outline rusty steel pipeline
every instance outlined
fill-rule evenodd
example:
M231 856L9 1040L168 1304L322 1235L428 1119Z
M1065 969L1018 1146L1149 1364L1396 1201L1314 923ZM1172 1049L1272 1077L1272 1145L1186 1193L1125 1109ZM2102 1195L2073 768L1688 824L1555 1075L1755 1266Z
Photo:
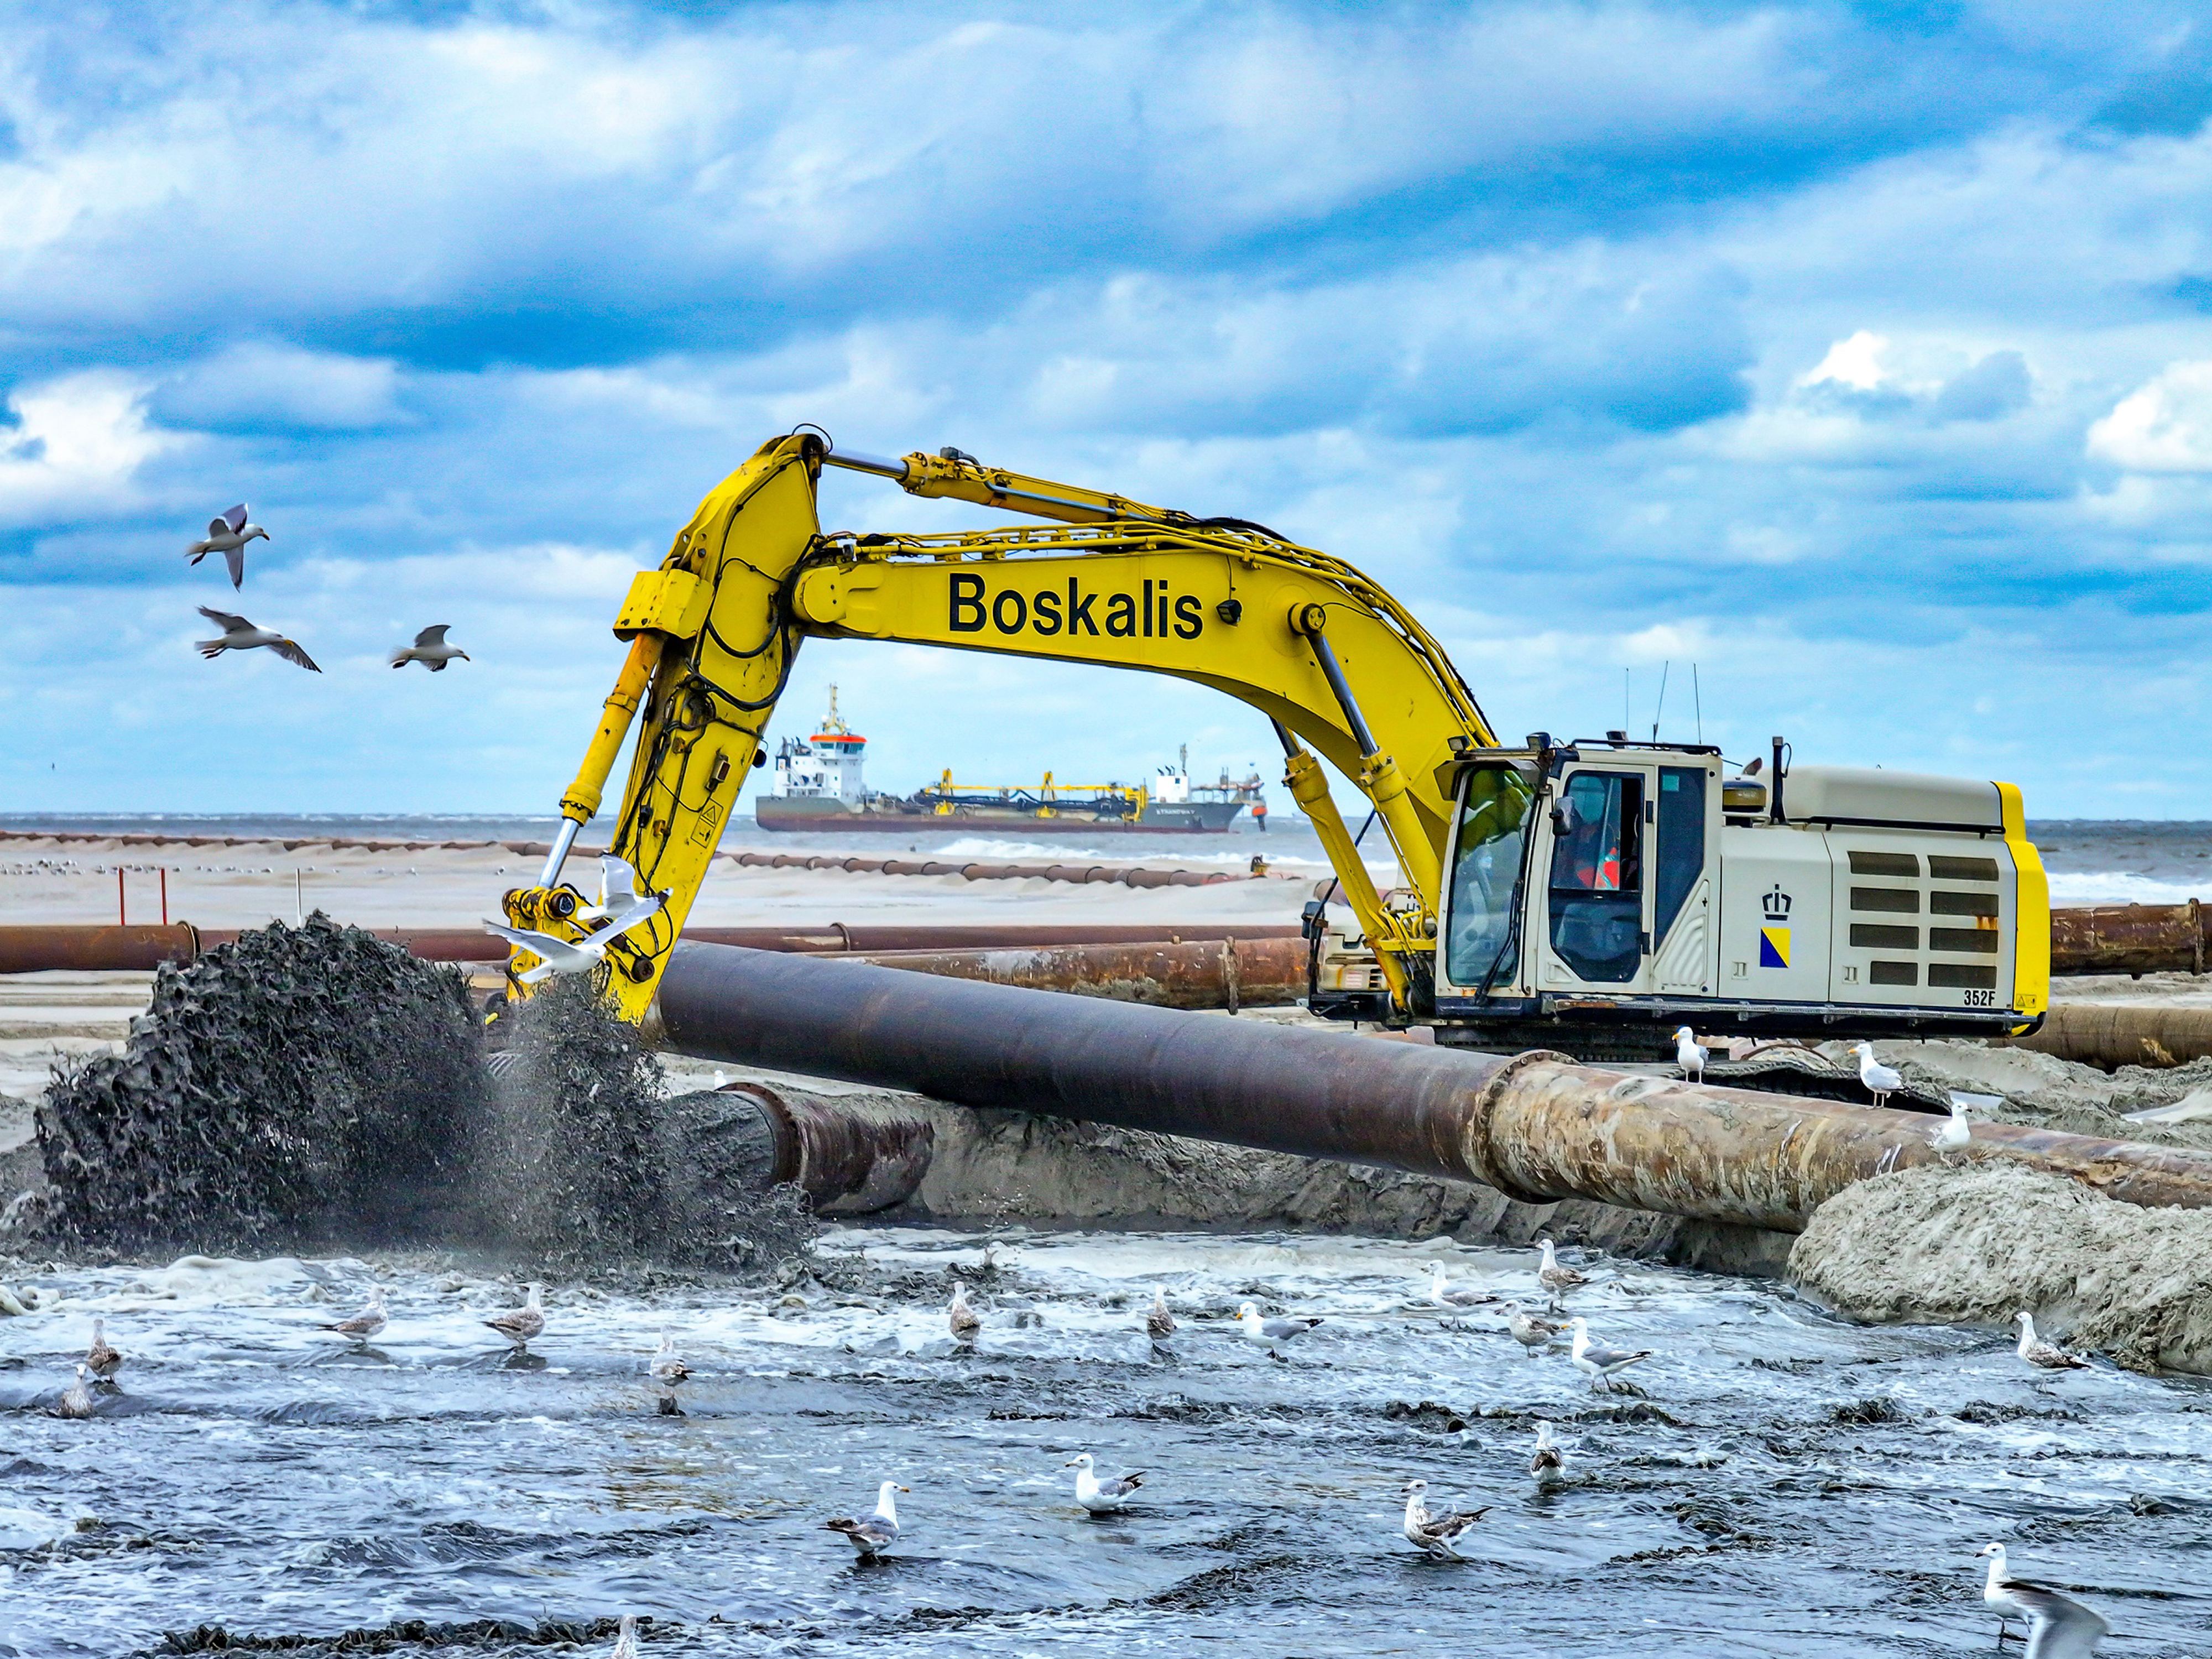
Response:
M2181 904L2075 907L2051 911L2051 970L2054 975L2130 974L2165 971L2203 973L2212 950L2212 915L2194 897Z
M775 1135L775 1158L770 1182L797 1185L805 1192L815 1213L828 1215L867 1214L891 1207L912 1197L927 1173L934 1148L934 1126L924 1115L899 1109L878 1100L830 1097L754 1080L724 1085L724 1092L742 1094L759 1105Z
M2041 1027L2027 1037L2001 1039L2004 1046L2018 1047L2109 1069L2125 1065L2170 1067L2212 1054L2212 1006L2086 1000L2052 1004Z
M1176 943L1083 944L962 951L877 951L857 959L908 971L1182 1009L1224 1009L1293 1003L1305 990L1308 948L1303 938L1237 938Z
M190 963L203 947L203 937L186 923L167 925L0 927L0 974L59 970L88 971L149 971L167 963Z
M1584 1198L1696 1218L1797 1231L1826 1198L1872 1175L1933 1161L1928 1115L1608 1073L1540 1051L1511 1058L1211 1018L1179 1011L894 972L864 963L790 957L684 942L673 952L650 1024L654 1039L691 1055L916 1091L961 1105L1008 1108L1486 1184L1525 1202ZM1977 1124L1968 1157L2006 1158L2073 1178L2133 1204L2212 1207L2212 1155L2005 1126Z

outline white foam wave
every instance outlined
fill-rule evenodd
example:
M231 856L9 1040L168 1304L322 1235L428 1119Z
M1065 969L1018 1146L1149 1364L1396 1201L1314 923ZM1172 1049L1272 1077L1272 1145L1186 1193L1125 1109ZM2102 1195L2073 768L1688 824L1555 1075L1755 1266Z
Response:
M2056 905L2076 905L2135 903L2167 905L2185 902L2190 897L2200 896L2200 885L2162 881L2130 872L2110 871L2079 872L2049 872L2051 902Z

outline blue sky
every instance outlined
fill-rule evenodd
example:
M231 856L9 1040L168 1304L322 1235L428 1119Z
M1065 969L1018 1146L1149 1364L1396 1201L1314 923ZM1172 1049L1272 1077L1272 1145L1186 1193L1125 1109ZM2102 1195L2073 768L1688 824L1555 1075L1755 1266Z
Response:
M525 811L558 797L621 656L605 626L633 569L655 562L701 494L766 435L813 420L854 449L961 447L999 464L1265 523L1366 566L1432 625L1502 730L1587 732L1651 715L1667 663L1666 733L1693 736L1692 661L1706 736L1741 757L1784 732L1801 757L2014 779L2039 816L2211 817L2212 24L2201 4L1232 6L60 5L32 0L0 23L0 810ZM1271 763L1265 725L1240 706L1175 683L919 649L817 643L803 655L777 729L811 723L834 679L884 786L934 776L1133 778L1187 742L1195 765ZM823 498L829 526L950 528L990 515L835 475ZM245 593L179 556L210 515L243 498L276 539L254 545ZM318 678L259 653L200 661L203 602L289 631L323 664ZM383 657L433 621L475 657L436 679Z

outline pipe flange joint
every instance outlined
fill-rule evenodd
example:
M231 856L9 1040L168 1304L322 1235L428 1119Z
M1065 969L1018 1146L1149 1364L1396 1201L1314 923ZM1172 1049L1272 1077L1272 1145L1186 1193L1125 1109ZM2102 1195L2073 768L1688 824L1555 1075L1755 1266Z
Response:
M1534 1049L1522 1051L1505 1060L1476 1092L1462 1132L1461 1154L1474 1176L1510 1200L1536 1206L1560 1202L1561 1194L1533 1193L1520 1187L1505 1173L1492 1146L1492 1118L1494 1108L1519 1074L1540 1064L1577 1065L1574 1056L1556 1051Z

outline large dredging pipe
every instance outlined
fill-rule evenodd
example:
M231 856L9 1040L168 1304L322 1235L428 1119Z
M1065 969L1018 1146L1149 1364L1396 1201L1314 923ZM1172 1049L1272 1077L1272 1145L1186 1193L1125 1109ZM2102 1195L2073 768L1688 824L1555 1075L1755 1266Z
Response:
M1827 1197L1869 1176L1934 1161L1926 1115L1622 1075L1539 1051L1510 1058L1213 1018L1201 1014L892 971L870 964L684 942L672 953L648 1027L654 1041L702 1058L902 1089L965 1106L1012 1109L1481 1183L1527 1203L1581 1198L1690 1218L1795 1232ZM1975 1124L1972 1152L2067 1176L2122 1200L2145 1205L2212 1207L2212 1155L1999 1125Z

